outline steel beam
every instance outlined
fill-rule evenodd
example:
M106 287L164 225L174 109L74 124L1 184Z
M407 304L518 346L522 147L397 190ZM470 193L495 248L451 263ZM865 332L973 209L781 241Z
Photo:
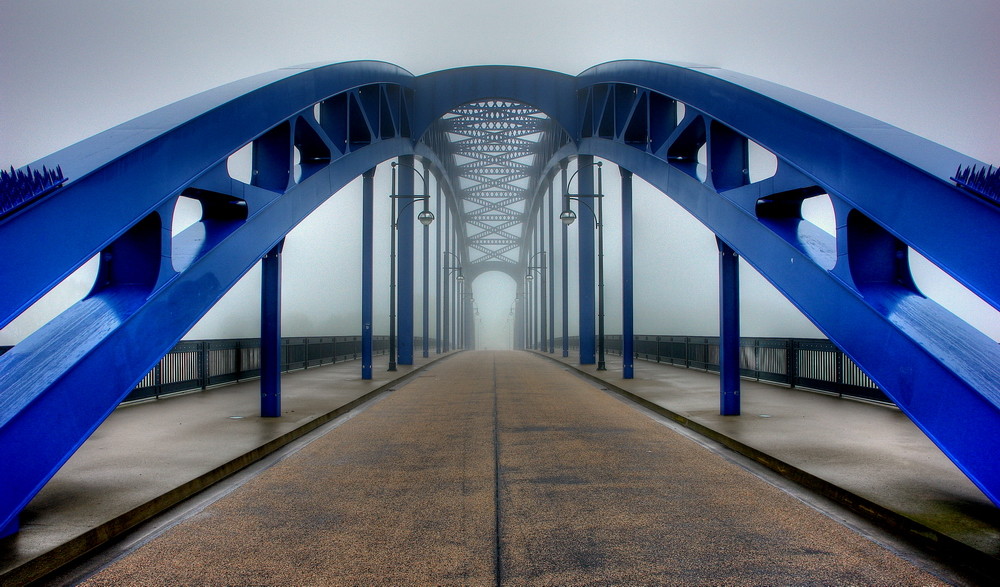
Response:
M373 379L373 289L374 267L373 239L374 231L374 179L377 168L373 167L363 174L362 187L362 292L361 301L361 348L362 352L361 369L361 378L365 380Z
M739 287L739 255L721 239L716 238L719 251L720 325L720 415L740 415L740 320Z
M412 200L402 200L396 221L398 245L397 260L397 345L398 365L412 365L414 358L414 208ZM414 195L414 159L411 154L398 157L399 194Z
M633 264L633 227L632 204L632 173L623 167L619 167L621 177L622 259L622 344L623 378L628 379L634 378L634 313Z
M261 403L261 417L281 417L281 386L280 382L281 372L281 256L284 238L262 258L261 327L261 377L260 381Z

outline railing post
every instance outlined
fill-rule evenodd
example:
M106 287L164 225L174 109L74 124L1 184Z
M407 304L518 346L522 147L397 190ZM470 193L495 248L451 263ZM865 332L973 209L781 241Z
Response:
M796 387L798 375L798 367L797 344L795 340L789 339L786 344L786 367L789 386L792 388Z
M155 397L159 398L162 392L162 367L163 359L161 359L154 368L154 381Z
M209 366L208 355L208 341L202 341L198 346L198 350L197 354L198 358L199 382L202 390L207 389L208 383L208 370Z
M838 347L835 356L835 361L837 392L839 397L843 397L844 381L844 372L843 368L844 358L844 354Z

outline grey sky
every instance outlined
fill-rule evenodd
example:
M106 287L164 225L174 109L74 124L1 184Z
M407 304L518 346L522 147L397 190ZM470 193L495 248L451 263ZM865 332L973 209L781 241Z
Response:
M990 163L1000 163L1000 55L995 47L1000 5L995 0L874 2L870 0L816 1L792 0L635 1L599 2L588 0L479 3L436 0L421 2L377 1L361 2L232 0L175 0L155 3L124 0L0 0L0 165L18 167L124 121L200 91L267 70L309 62L379 59L393 62L417 74L455 66L482 64L530 65L574 74L599 62L627 58L704 63L730 69L796 88L857 110ZM316 289L315 283L286 288L286 318L316 301L297 300L297 287ZM346 231L326 244L351 254L357 240ZM675 232L680 241L711 240L711 235L680 228L686 220L680 219ZM700 315L699 325L716 309L710 303L678 316ZM246 335L240 328L211 327L201 334ZM690 325L674 322L654 325L679 334ZM759 287L752 275L744 280L745 296ZM678 271L714 273L715 268L676 267ZM671 204L640 195L651 206L669 208ZM803 334L809 328L792 325L788 334ZM257 295L251 282L241 296ZM329 328L339 328L342 321L330 319ZM353 323L353 309L343 324ZM352 275L337 284L353 283Z

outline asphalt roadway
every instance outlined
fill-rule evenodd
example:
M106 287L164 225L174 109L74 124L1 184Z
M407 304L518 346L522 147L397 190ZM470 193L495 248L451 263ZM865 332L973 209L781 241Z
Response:
M649 414L575 375L558 363L519 352L465 352L434 363L406 384L372 402L314 440L123 555L84 581L86 585L792 585L932 585L946 582L820 512L733 462L680 434Z

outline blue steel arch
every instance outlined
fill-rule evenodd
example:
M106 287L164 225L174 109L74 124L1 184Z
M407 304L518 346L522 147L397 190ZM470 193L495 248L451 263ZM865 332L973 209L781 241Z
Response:
M8 251L0 268L8 293L0 303L0 320L6 323L90 257L100 253L99 281L90 295L0 358L0 443L12 477L0 490L0 528L14 529L18 512L109 413L134 384L232 284L318 204L361 173L394 156L414 154L416 138L448 109L482 98L505 98L536 106L573 133L579 154L603 157L636 173L678 201L750 262L864 368L995 503L1000 502L1000 474L994 464L1000 423L997 344L918 294L899 255L908 244L997 307L1000 288L988 262L1000 216L996 206L967 195L947 179L957 166L979 162L848 110L778 86L722 70L642 62L612 62L574 77L526 68L477 66L416 77L389 63L357 62L277 71L231 84L164 108L34 163L33 168L61 166L67 180L52 192L0 215L0 231ZM816 193L829 193L838 215L838 234L831 238L800 219L799 202ZM775 177L750 184L744 167L748 138L773 152L780 163ZM203 202L204 220L171 239L173 201L183 193ZM226 159L248 142L254 144L256 174L249 184L233 180L226 171ZM696 156L707 149L706 178L698 179ZM686 104L685 118L676 121L674 100ZM833 257L833 270L815 262Z

